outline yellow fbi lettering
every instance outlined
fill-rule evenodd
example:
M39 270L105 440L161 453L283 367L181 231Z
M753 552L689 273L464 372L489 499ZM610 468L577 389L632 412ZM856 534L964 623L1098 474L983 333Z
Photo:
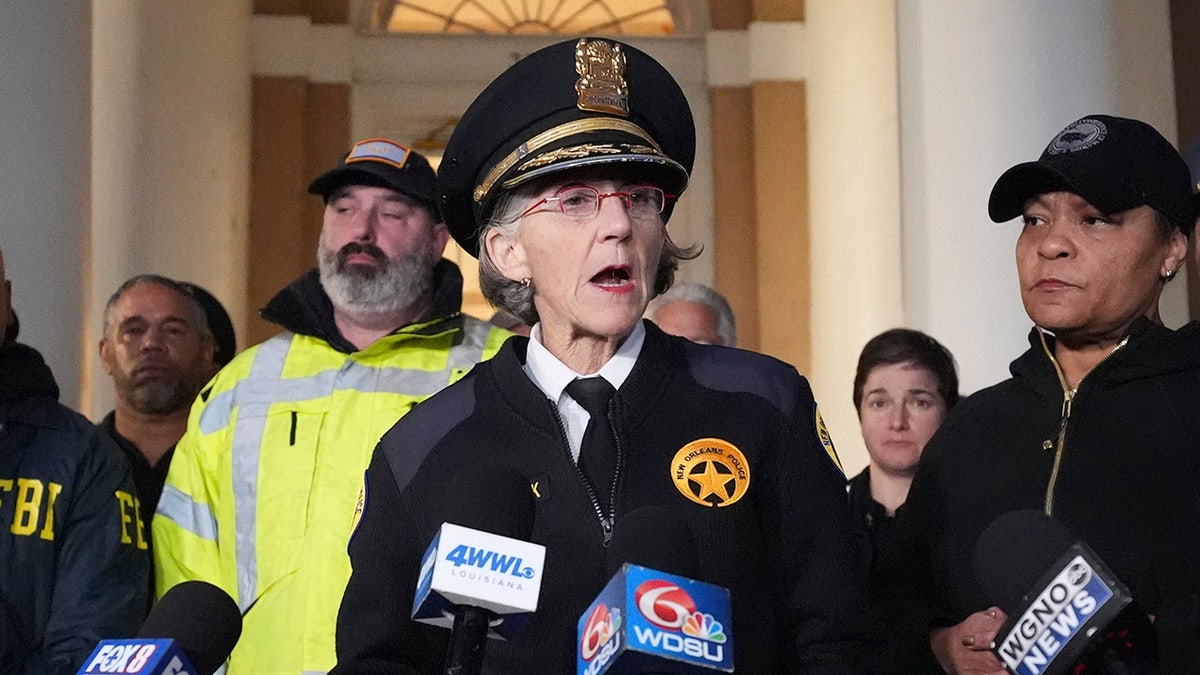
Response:
M45 483L38 479L19 477L14 479L0 479L0 518L8 517L10 521L9 530L12 534L20 536L36 536L48 541L54 541L54 504L62 490L62 485L54 482Z
M117 499L121 518L121 544L136 544L138 549L144 550L148 548L144 534L145 524L141 518L140 502L136 496L124 491L119 490L114 493Z
M18 477L14 478L0 478L0 528L7 520L11 534L19 536L34 536L47 541L55 541L55 505L62 491L62 485L55 482L45 482L35 478ZM145 526L140 516L140 505L136 496L126 491L116 491L115 495L121 518L121 542L144 550L148 548L144 531Z

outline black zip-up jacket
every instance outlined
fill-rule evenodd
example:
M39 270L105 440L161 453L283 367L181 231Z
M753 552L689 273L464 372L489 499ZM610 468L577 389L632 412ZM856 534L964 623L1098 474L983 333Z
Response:
M818 432L816 408L807 382L791 367L765 356L733 349L698 345L666 335L647 321L645 342L632 372L616 394L609 417L620 449L614 504L616 533L620 533L623 515L647 505L664 507L688 525L698 546L697 578L729 588L733 605L733 635L737 673L864 673L861 661L875 649L865 629L865 599L856 571L842 472ZM338 616L338 672L439 673L449 631L408 621L420 560L450 501L464 497L446 492L459 470L477 463L508 463L539 487L533 541L548 547L538 610L512 642L489 642L484 668L487 674L575 673L577 620L607 581L605 534L594 498L571 457L556 408L522 370L528 339L512 338L492 360L478 365L469 376L418 406L381 440L367 473L366 510L349 546L353 572ZM686 497L673 481L676 452L694 440L707 438L724 440L744 453L751 480L743 497L720 507L699 504Z
M0 673L74 673L100 639L134 636L147 608L148 557L140 526L134 486L120 451L88 420L58 403L58 387L38 352L19 343L0 345Z
M1064 418L1064 390L1036 330L1030 335L1031 348L1011 365L1012 378L973 395L956 406L925 449L907 502L897 521L897 537L883 570L905 589L891 600L907 610L908 651L897 672L939 672L928 649L930 626L954 625L990 605L973 573L974 546L980 534L999 514L1022 509L1045 509L1050 496L1050 512L1099 555L1131 591L1136 602L1155 619L1163 655L1161 673L1200 673L1200 366L1200 330L1194 324L1176 332L1148 322L1135 328L1128 341L1082 379ZM1058 473L1053 476L1056 454L1060 454Z

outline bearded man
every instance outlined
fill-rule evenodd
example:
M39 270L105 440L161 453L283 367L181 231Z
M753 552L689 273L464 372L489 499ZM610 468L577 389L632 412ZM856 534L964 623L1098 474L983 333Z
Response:
M174 448L186 428L189 408L201 388L218 370L215 354L215 342L207 312L187 285L159 275L145 274L128 279L115 291L103 309L103 335L97 346L102 366L114 383L115 407L98 425L125 454L136 488L138 540L151 544L150 523L165 481Z
M213 582L232 596L244 614L242 635L228 663L230 674L323 672L335 665L334 632L339 603L350 573L347 544L358 513L363 475L379 437L416 404L464 375L477 362L493 355L511 333L461 314L462 277L455 265L440 258L449 235L435 204L436 177L426 158L390 140L372 139L358 142L338 166L313 180L308 190L326 201L315 269L298 278L268 303L261 315L285 331L239 354L200 394L175 453L153 525L157 593L189 578Z

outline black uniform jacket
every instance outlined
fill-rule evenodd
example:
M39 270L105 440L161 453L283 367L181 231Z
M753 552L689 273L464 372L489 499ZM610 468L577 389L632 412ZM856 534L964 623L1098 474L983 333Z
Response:
M903 628L909 639L907 660L899 664L898 672L938 672L928 649L929 625L953 625L993 604L981 589L973 570L974 547L980 534L999 514L1022 509L1045 509L1049 493L1051 514L1091 547L1127 586L1143 609L1154 617L1163 651L1163 673L1198 672L1200 661L1200 331L1193 324L1177 332L1147 322L1137 328L1126 343L1082 379L1065 418L1063 388L1036 332L1031 334L1031 348L1011 365L1012 378L973 395L956 406L925 449L905 507L898 517L896 539L882 570L904 589L891 600L909 611ZM1065 432L1058 476L1052 477L1059 430Z
M620 532L622 515L645 505L664 506L689 526L698 548L697 577L730 589L734 616L732 631L737 672L762 675L779 672L862 673L859 663L873 648L863 627L866 600L857 579L842 472L830 445L822 443L810 388L794 369L768 357L732 349L697 345L666 335L647 322L645 343L632 373L616 394L612 422L621 452L614 527ZM421 556L444 517L448 486L461 467L480 462L508 463L539 487L533 541L548 547L538 610L514 641L488 643L485 673L574 673L577 619L607 582L605 535L595 502L571 456L555 407L522 371L527 339L513 337L493 360L478 365L467 377L417 407L383 438L368 469L365 513L349 545L353 571L340 611L337 633L339 672L440 673L448 632L408 620ZM691 441L720 438L744 454L750 477L747 491L719 508L690 500L673 481L676 453Z
M19 343L0 345L0 673L74 673L101 638L134 636L146 611L148 590L148 557L145 540L141 536L133 482L118 448L85 418L58 403L58 387L38 352Z

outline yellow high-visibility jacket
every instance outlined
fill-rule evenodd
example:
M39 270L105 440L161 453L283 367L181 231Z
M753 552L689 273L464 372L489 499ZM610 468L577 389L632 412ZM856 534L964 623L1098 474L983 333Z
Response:
M336 664L334 636L337 612L351 570L347 550L366 467L379 438L413 406L461 377L478 361L491 357L511 333L459 313L462 277L443 260L438 269L434 319L404 327L360 351L353 351L333 326L332 311L314 271L292 284L269 304L263 315L292 328L235 357L204 390L191 410L186 433L177 445L152 528L157 594L184 580L201 579L221 587L236 601L244 616L243 632L229 662L228 674L321 673Z

